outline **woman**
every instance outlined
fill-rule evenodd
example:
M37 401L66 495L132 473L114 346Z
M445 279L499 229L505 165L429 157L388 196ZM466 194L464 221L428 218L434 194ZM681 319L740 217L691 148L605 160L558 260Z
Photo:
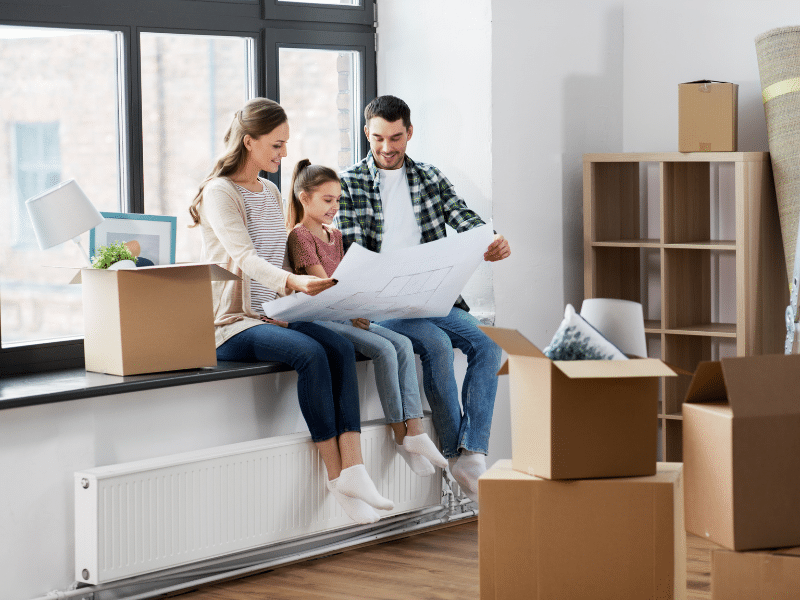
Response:
M289 138L289 127L286 114L280 105L268 99L257 98L247 102L236 114L224 138L226 150L202 184L189 210L194 223L201 227L204 261L223 264L242 279L212 283L218 360L247 361L276 361L288 364L298 372L298 395L301 411L327 470L328 488L350 518L359 523L372 523L380 518L374 508L392 510L393 503L379 494L363 465L360 438L360 418L354 348L351 342L324 327L311 323L281 323L263 315L262 303L294 291L315 295L336 284L333 279L293 274L284 269L287 235L280 192L275 185L259 176L260 171L277 172Z

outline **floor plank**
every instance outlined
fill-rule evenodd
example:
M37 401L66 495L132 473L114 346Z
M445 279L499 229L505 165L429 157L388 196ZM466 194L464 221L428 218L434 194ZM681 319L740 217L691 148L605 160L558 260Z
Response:
M384 600L479 600L478 530L476 519L420 534L374 545L368 545L330 556L281 567L269 572L209 586L180 595L180 600L351 600L357 599ZM690 534L687 538L687 600L710 600L710 557L714 544Z

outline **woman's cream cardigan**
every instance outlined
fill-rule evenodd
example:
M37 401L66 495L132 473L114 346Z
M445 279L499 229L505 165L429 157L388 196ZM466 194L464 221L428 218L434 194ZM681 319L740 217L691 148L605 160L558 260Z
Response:
M203 246L203 261L220 264L241 278L233 281L214 281L212 285L216 347L247 328L264 323L251 308L250 283L252 278L282 296L290 292L286 288L289 271L276 267L258 256L248 232L246 212L243 197L234 184L227 177L219 177L209 181L203 190L203 195L198 207ZM278 188L268 180L259 178L270 192L276 197L283 211L283 205ZM286 259L283 266L288 267Z

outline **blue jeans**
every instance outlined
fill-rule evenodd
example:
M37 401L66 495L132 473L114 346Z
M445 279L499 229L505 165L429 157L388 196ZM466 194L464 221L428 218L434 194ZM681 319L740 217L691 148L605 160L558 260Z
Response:
M298 398L301 410L314 442L325 441L346 432L360 432L360 415L357 374L355 364L355 353L352 343L327 328L311 323L299 322L290 324L288 328L267 324L253 326L237 334L222 344L217 350L217 360L250 362L263 361L274 361L287 364L298 372Z
M459 308L453 308L447 317L408 319L396 319L380 322L382 326L402 334L411 339L415 352L420 355L423 369L423 386L432 411L434 425L438 435L443 455L447 458L457 457L462 449L487 454L497 383L497 374L501 359L501 349L476 326L480 323L476 318ZM459 405L458 390L453 368L454 346L467 356L468 364L462 390L463 415Z
M376 386L387 423L396 423L423 416L413 346L408 338L393 331L372 323L368 331L355 327L349 322L318 321L317 323L334 331L351 341L355 349L372 360L375 371Z

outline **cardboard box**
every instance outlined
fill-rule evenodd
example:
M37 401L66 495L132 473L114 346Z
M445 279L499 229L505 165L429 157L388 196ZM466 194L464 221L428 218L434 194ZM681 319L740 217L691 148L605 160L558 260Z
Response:
M705 362L698 365L683 405L683 448L687 531L733 550L746 550L800 545L800 355L768 355L724 359L720 362Z
M782 550L769 551L737 552L726 550L716 550L712 552L711 583L712 600L797 600L800 596L800 547Z
M679 152L737 151L738 112L738 85L730 83L703 80L679 84Z
M176 264L124 270L81 269L71 283L82 283L85 335L84 341L86 370L117 375L127 375L216 366L211 281L237 279L235 275L219 266L211 264Z
M675 376L674 371L658 359L552 361L516 330L491 327L480 328L509 354L508 360L499 373L510 373L510 384L513 469L548 479L574 479L654 475L656 471L659 376Z
M523 474L511 468L511 460L498 462L479 479L480 512L479 525L480 600L607 600L667 600L686 598L686 537L683 524L683 500L680 463L658 463L657 474L649 477L563 481L551 481Z

